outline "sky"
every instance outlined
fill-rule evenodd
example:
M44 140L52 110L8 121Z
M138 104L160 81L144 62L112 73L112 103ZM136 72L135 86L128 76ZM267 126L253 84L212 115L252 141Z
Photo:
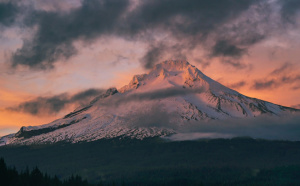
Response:
M37 1L31 0L0 0L0 136L18 131L21 126L36 125L48 123L63 116L77 107L88 102L106 89L112 87L119 88L129 83L133 75L147 73L155 64L168 59L186 59L209 77L245 95L261 99L285 106L300 108L300 0L192 0L188 1L176 0L50 0Z

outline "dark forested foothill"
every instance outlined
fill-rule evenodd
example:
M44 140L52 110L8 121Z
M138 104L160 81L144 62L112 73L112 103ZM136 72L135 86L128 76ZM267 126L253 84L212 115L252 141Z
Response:
M7 165L1 159L0 170L0 185L46 185L87 185L91 184L100 185L202 185L300 185L300 142L284 141L273 141L245 138L204 140L192 141L166 141L159 138L150 138L142 140L122 138L124 139L115 138L90 142L83 142L74 144L66 143L24 146L6 146L0 147L0 157L4 158Z

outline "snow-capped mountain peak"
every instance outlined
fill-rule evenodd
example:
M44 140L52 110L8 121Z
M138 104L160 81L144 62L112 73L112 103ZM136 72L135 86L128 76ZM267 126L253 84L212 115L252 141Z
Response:
M90 141L105 138L123 137L126 136L141 139L148 137L170 135L185 127L187 123L191 122L199 124L216 120L224 120L230 118L250 118L261 115L268 115L276 117L298 110L285 107L257 99L248 97L226 87L210 78L188 62L184 60L168 60L154 66L147 74L135 75L129 83L118 90L115 88L110 88L103 94L98 96L87 105L78 108L62 118L45 125L30 127L22 127L18 133L7 136L0 139L0 144L21 144L44 143L52 143L63 140L72 142L85 141Z

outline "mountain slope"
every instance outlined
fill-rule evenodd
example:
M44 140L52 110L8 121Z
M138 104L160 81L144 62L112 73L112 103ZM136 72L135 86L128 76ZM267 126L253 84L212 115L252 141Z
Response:
M169 135L175 133L180 129L184 129L191 122L199 124L215 120L224 120L230 118L252 118L263 114L278 117L298 110L291 108L285 107L257 99L248 97L224 86L208 77L186 61L179 61L169 60L156 65L148 74L137 75L133 77L130 83L118 90L115 88L108 89L106 93L98 96L90 104L79 108L62 118L45 125L30 127L22 127L18 133L3 137L0 140L4 144L22 144L45 143L52 143L64 140L73 142L84 141L91 141L104 138L124 137L125 136L141 139L148 137Z

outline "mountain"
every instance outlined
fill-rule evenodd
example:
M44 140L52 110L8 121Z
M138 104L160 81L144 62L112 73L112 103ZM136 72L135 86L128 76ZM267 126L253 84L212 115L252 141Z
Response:
M119 89L113 88L108 89L104 94L98 96L87 105L78 108L62 118L45 125L37 126L22 127L16 134L11 134L0 139L0 145L11 144L20 144L53 143L61 141L77 142L82 141L92 141L104 138L127 137L140 139L157 136L165 136L177 133L179 129L183 129L192 123L199 125L216 120L225 120L231 118L252 118L261 115L267 115L277 117L299 110L278 105L265 101L248 97L217 82L205 75L193 65L186 61L180 60L168 60L156 65L149 73L140 75L135 75L129 84Z

